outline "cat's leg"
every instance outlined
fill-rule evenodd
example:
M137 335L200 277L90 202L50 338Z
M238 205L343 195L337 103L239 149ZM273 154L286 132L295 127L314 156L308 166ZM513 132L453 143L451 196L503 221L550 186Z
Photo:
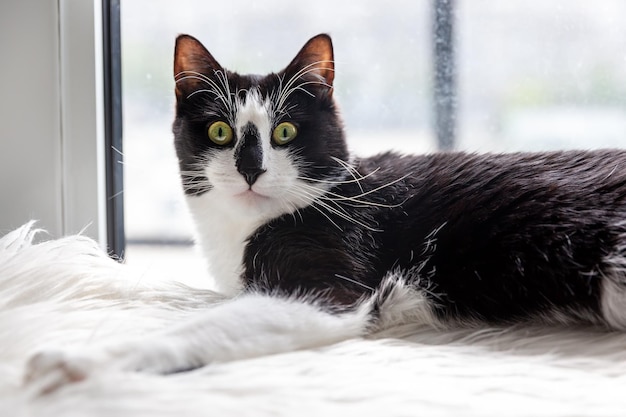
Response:
M410 320L433 324L435 320L429 303L419 292L396 277L391 277L372 295L346 311L333 311L307 298L288 298L256 293L246 294L201 313L192 320L166 332L121 344L87 349L83 351L63 352L53 351L38 353L27 364L26 381L37 385L38 390L46 392L65 384L82 380L94 373L110 369L159 373L171 373L200 367L211 363L222 362L327 345L351 338L363 336L374 330Z
M193 369L212 363L229 361L306 348L321 346L364 335L367 331L371 318L371 308L365 304L351 311L340 313L330 312L316 304L302 300L257 294L247 294L201 313L192 320L166 332L125 343L67 352L49 351L37 354L28 362L25 379L27 383L38 384L36 390L48 392L68 383L80 381L97 372L109 370L134 371L164 374Z

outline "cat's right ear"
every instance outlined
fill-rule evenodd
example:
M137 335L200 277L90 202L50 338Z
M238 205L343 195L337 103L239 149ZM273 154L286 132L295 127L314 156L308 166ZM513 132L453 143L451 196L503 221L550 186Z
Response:
M320 34L310 39L304 46L284 71L304 77L312 75L317 77L320 82L319 84L326 87L330 97L333 91L334 71L335 71L333 47L330 36L324 34Z
M191 36L187 35L179 35L176 40L174 59L174 77L176 84L175 91L178 102L203 86L206 86L206 82L203 77L213 78L216 71L224 71L220 65L203 45L198 40Z

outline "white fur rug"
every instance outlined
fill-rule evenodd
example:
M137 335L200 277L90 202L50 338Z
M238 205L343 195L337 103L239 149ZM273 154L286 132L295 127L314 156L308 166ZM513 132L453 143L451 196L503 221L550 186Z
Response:
M35 385L24 387L21 382L25 362L31 353L48 345L74 347L130 337L178 322L220 299L216 294L175 284L142 284L142 273L108 259L91 240L78 236L32 244L35 233L29 224L0 239L0 415L7 416L256 416L406 416L410 415L495 416L626 416L626 334L587 329L525 328L443 332L411 326L366 340L351 340L334 346L206 367L195 371L168 376L107 372L42 396Z

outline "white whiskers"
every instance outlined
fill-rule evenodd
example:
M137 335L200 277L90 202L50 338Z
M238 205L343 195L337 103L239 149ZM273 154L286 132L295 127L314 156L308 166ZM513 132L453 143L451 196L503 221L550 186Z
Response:
M177 84L183 81L193 79L201 82L207 85L209 88L199 89L195 90L186 97L189 98L200 93L208 93L212 94L221 102L227 113L229 123L234 124L235 118L235 99L234 95L231 91L227 76L224 70L214 70L215 80L201 73L193 71L183 71L175 75L175 79Z
M296 178L300 180L297 187L290 190L291 194L305 200L308 204L322 214L335 226L342 230L329 216L336 216L342 219L361 226L371 231L381 231L376 227L366 223L366 219L354 217L354 210L346 210L346 206L353 208L360 208L373 207L390 209L400 207L404 204L406 200L396 204L390 204L383 202L366 199L366 197L374 195L384 189L404 180L412 174L408 174L373 188L366 191L363 185L364 181L377 173L379 168L363 176L355 167L338 158L332 158L347 172L351 179L347 179L343 176L336 180L328 179L318 179L300 176ZM353 195L342 195L335 187L348 184L356 184L360 192ZM331 191L334 187L335 191Z
M374 288L367 285L363 283L358 281L339 274L335 274L335 277L339 278L344 280L358 285L371 291L372 292L376 291L375 290Z
M320 75L316 73L320 64L332 63L334 61L316 61L304 67L297 72L285 83L283 75L277 75L279 82L278 89L274 91L271 102L274 103L274 115L277 119L280 115L289 114L289 111L296 106L293 105L287 108L286 103L290 95L297 91L301 91L313 97L313 93L304 88L306 85L322 85L332 89L332 86L326 83ZM308 74L316 78L315 80L305 79ZM328 70L334 70L331 68L324 68Z

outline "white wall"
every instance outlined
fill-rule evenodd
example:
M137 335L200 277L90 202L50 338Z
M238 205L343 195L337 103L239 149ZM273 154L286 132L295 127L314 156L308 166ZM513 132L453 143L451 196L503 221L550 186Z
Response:
M101 70L101 16L99 0L3 0L0 4L0 184L0 235L32 219L39 219L39 226L45 228L54 236L82 231L105 244L102 141Z

